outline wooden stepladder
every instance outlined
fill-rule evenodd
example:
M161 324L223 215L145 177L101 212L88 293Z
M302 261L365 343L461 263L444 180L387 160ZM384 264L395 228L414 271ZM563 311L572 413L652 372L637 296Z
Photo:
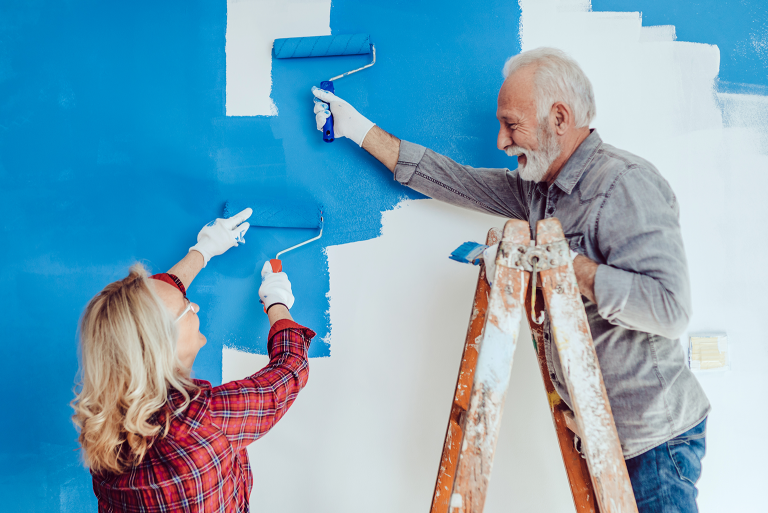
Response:
M525 221L511 220L505 224L498 251L493 286L488 286L483 265L479 277L430 513L479 513L483 510L521 319L527 316L533 334L539 363L577 512L606 513L637 513L637 508L599 366L590 331L571 261L569 248L558 219L552 218L538 221L536 246L531 244L529 224ZM552 331L574 410L570 410L557 394L550 380L544 353L545 333L540 323L545 305L549 314ZM540 274L542 287L532 316L529 282ZM488 233L487 245L495 244L500 237L496 229ZM582 447L581 453L576 449L577 441Z

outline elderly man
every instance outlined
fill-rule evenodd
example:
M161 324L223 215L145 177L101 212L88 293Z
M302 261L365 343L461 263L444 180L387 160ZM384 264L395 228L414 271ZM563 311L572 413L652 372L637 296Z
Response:
M686 328L691 310L688 270L679 224L678 203L668 183L652 164L635 155L603 143L597 131L588 127L596 112L591 83L575 61L559 50L542 47L510 58L504 68L505 79L498 96L497 117L500 123L497 148L518 159L517 170L468 167L416 144L402 141L378 128L345 101L328 92L313 89L318 129L332 112L335 135L352 139L392 171L397 181L431 197L452 204L505 217L528 220L533 230L538 220L557 216L562 224L572 250L578 253L573 262L637 502L641 512L696 511L697 483L705 450L705 424L710 405L701 387L689 369L678 338ZM570 404L561 365L550 334L545 347L550 376L559 394Z

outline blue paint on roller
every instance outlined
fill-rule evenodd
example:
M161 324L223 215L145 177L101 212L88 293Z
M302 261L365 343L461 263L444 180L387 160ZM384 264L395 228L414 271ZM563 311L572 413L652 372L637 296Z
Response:
M281 59L288 59L310 57L342 56L374 53L374 63L375 61L375 53L368 34L355 34L353 35L339 35L291 38L275 39L273 46L273 57ZM324 124L322 137L325 142L330 143L335 140L333 115L329 115ZM335 92L333 81L366 68L373 65L373 61L369 66L345 73L330 80L322 81L320 88L331 93Z
M279 59L313 57L356 55L371 53L371 43L369 34L355 34L353 35L337 35L275 39L273 47L273 56Z

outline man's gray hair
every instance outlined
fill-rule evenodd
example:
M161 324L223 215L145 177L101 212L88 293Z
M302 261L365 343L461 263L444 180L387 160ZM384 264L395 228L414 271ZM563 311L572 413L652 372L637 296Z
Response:
M534 82L536 91L537 115L540 121L546 119L553 104L559 101L565 103L570 106L575 115L575 128L588 127L596 114L596 109L593 89L591 83L576 61L561 50L547 47L540 47L519 54L508 59L503 67L503 75L505 79L519 69L529 66L535 66Z

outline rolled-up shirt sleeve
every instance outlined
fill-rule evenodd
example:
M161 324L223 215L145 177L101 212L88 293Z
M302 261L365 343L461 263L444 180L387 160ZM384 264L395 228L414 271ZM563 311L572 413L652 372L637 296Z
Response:
M424 147L407 141L401 141L400 150L397 164L394 170L394 177L398 182L432 198L458 206L503 217L528 220L525 198L525 187L515 171L502 168L475 168L463 165Z
M284 319L276 322L270 329L268 347L270 361L263 369L244 379L229 382L213 388L210 393L210 409L212 419L226 435L232 445L239 450L266 434L284 415L308 380L308 349L315 332L298 324L291 320Z
M604 199L598 218L596 231L599 249L606 261L597 268L594 286L599 315L614 325L655 334L673 339L679 337L686 329L691 313L690 283L680 227L677 202L667 182L655 172L638 168L631 168L617 178Z

